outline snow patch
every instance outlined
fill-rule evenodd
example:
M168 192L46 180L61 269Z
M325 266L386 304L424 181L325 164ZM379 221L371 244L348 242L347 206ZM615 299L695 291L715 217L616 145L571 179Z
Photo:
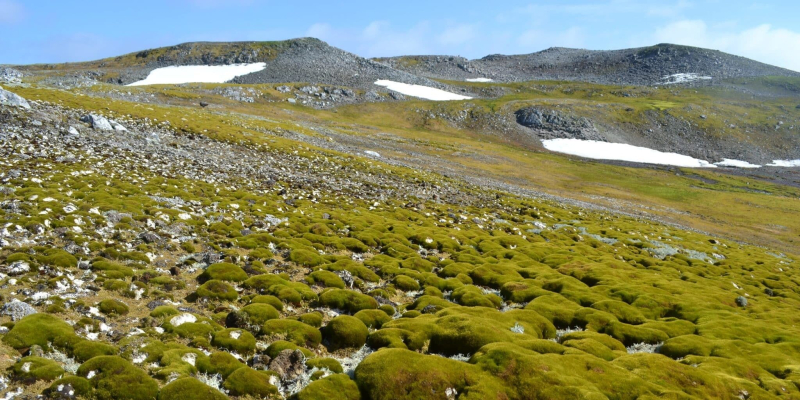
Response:
M761 166L759 165L752 164L748 162L739 160L731 159L723 159L723 161L715 163L715 165L725 167L748 168L761 168Z
M701 80L710 80L713 78L710 76L702 76L698 74L694 73L680 73L676 74L670 75L662 77L662 84L671 84L688 83Z
M465 80L468 82L473 82L482 83L493 82L493 80L489 78L479 77L481 78L469 78Z
M612 160L652 164L669 165L681 167L708 168L715 168L716 166L706 161L675 153L666 153L647 148L634 146L626 144L574 139L551 139L542 141L545 148L551 151L558 152L593 159Z
M767 165L769 166L782 167L800 167L800 159L796 160L775 160L770 164Z
M428 100L438 101L467 100L471 99L471 97L455 94L442 90L425 86L402 83L388 80L377 80L374 85L382 86L399 93Z
M366 154L377 158L379 158L382 156L377 152L369 150L367 150L363 152Z
M126 86L137 86L163 84L206 83L222 83L227 82L237 77L260 71L266 68L266 63L251 63L249 64L238 64L214 66L201 65L183 66L173 66L156 69L150 72L147 78L141 81L132 83Z

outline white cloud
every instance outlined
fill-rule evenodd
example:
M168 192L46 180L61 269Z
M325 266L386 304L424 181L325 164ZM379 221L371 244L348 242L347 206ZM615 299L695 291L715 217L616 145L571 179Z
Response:
M15 1L9 0L0 0L0 24L14 24L19 22L23 20L25 16L25 9L22 4Z
M739 31L726 29L725 25L709 27L703 20L682 20L671 23L656 30L654 35L655 41L716 49L800 72L800 52L792 50L800 48L800 33L780 28L775 28L768 24L764 24Z

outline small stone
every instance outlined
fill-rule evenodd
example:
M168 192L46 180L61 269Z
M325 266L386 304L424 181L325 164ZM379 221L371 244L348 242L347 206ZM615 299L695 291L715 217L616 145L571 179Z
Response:
M736 301L736 304L741 307L746 307L748 304L748 300L743 296L738 296L735 301Z
M149 232L146 232L139 235L139 238L145 242L146 243L154 243L159 242L163 239L161 237L153 233Z

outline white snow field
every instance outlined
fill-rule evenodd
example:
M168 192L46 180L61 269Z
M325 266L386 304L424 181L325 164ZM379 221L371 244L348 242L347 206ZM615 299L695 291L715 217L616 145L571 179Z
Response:
M670 84L687 83L700 80L710 80L713 78L710 76L701 76L695 73L680 73L676 74L670 75L662 77L663 84Z
M455 94L442 90L425 86L402 83L388 80L377 80L374 85L382 86L401 94L428 100L439 101L466 100L472 99L471 97Z
M249 64L239 64L212 66L203 65L181 66L173 66L155 69L144 80L132 83L126 86L137 86L163 84L206 83L222 83L227 82L237 77L260 71L266 68L266 63L251 63Z
M468 82L475 82L482 83L493 82L493 80L489 78L486 78L483 77L479 78L469 78L465 80Z
M675 153L667 153L647 148L625 144L575 139L551 139L542 141L545 148L551 151L594 159L623 161L684 167L715 168L716 166L706 161Z
M739 160L731 159L723 159L723 161L715 163L714 164L718 166L726 167L747 168L761 168L761 166L759 165L752 164L748 162Z
M769 166L782 167L800 167L800 159L796 160L775 160L770 164L767 165Z

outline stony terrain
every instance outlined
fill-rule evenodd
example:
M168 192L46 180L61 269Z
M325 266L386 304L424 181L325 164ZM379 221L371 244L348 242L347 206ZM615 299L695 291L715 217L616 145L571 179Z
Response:
M240 44L212 51L188 45L162 49L122 57L64 72L44 68L0 69L0 397L7 399L453 399L714 398L727 399L800 398L800 291L797 169L721 173L714 171L594 163L543 152L539 138L572 137L597 140L647 140L716 157L753 140L765 143L741 154L752 158L797 154L786 142L800 125L796 80L729 80L727 88L635 88L582 83L446 84L488 97L456 102L426 102L377 91L329 71L299 71L295 76L321 76L331 83L294 82L285 75L246 77L233 84L191 84L128 88L105 82L113 73L175 63L223 63L272 59L285 69L321 42L263 43L262 52Z
M775 67L718 51L692 47L667 44L661 44L651 47L606 51L598 51L564 48L551 48L535 53L520 55L491 55L475 60L451 56L407 56L377 59L391 67L434 79L455 80L486 78L501 82L514 82L536 80L566 80L621 85L657 85L669 82L665 77L676 74L689 73L713 77L712 81L729 78L771 76L800 76L797 72ZM712 82L701 81L697 84L708 84Z

